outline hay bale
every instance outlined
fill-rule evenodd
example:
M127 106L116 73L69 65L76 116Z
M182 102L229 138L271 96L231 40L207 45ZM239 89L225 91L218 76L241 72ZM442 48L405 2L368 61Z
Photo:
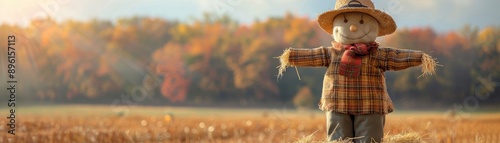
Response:
M387 143L418 143L422 142L422 140L421 135L417 132L406 132L408 133L403 133L390 136L387 136L384 138L384 142Z
M417 132L406 132L408 133L404 133L388 136L385 137L383 143L421 143L422 141L421 135ZM355 138L349 138L341 140L331 141L318 140L314 140L313 134L306 136L294 142L295 143L352 143Z
M295 143L353 143L353 140L357 138L352 138L340 139L333 141L318 140L314 140L314 139L313 135L316 133L314 133L308 136L306 136L294 142Z

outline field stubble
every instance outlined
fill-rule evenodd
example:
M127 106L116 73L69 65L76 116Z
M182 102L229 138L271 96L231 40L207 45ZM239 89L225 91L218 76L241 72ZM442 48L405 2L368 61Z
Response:
M171 108L167 110L163 109L152 109L157 114L124 114L111 112L98 114L91 112L55 112L44 114L32 114L28 113L19 115L17 123L15 136L6 133L8 129L5 120L0 121L0 142L81 142L288 142L303 141L307 138L306 142L321 142L325 137L325 116L320 112L298 111L285 112L274 110L244 110L238 111L216 110L206 110L202 113L191 111L196 109L187 109L179 110ZM421 142L456 142L479 143L498 142L500 134L500 114L496 113L488 114L472 114L468 116L458 116L452 117L437 113L392 113L387 116L385 131L387 139L406 135L417 134ZM136 109L136 113L148 109ZM103 109L96 108L91 110L98 111Z

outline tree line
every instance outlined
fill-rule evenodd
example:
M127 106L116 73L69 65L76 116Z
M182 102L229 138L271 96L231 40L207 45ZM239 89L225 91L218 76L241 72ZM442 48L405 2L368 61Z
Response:
M301 106L315 106L321 94L322 80L325 69L298 68L302 79L298 80L296 73L292 68L280 79L276 78L278 61L275 57L282 53L287 47L308 48L328 46L333 39L319 28L314 20L304 17L300 17L289 14L283 17L275 17L248 24L241 24L226 16L219 17L207 13L204 18L185 22L149 17L135 17L119 19L115 21L101 20L78 21L70 20L58 22L50 18L32 21L27 27L5 24L0 25L0 34L5 36L11 34L21 37L18 65L20 66L19 77L23 87L23 101L66 103L109 103L113 100L122 98L121 95L130 96L147 93L147 98L139 104L151 104L166 105L170 104L229 105L247 105L280 103L287 104L295 103ZM376 39L383 46L421 50L432 54L442 66L437 68L437 75L419 78L420 70L415 68L399 72L386 72L389 93L398 107L448 107L456 103L462 103L470 96L477 96L481 104L485 106L495 105L500 99L494 80L500 81L500 26L480 28L465 25L461 30L439 33L428 27L408 28L400 28L394 34ZM134 90L134 87L143 85L148 82L156 87L151 90Z

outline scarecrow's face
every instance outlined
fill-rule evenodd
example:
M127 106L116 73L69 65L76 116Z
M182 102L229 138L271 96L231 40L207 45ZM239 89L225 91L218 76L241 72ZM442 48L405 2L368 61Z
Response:
M354 12L352 13L345 13L337 15L334 19L333 24L333 37L336 42L344 44L365 43L374 41L378 35L379 25L376 19L369 15L362 13Z

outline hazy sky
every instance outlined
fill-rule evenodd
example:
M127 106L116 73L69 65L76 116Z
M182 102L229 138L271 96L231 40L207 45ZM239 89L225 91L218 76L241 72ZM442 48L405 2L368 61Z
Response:
M60 21L67 19L86 20L94 18L115 20L120 17L127 17L136 15L160 17L168 19L174 19L188 22L194 17L201 17L204 12L208 12L218 14L227 14L242 23L250 23L257 19L264 19L271 16L282 16L287 12L302 16L306 16L312 19L316 19L317 15L333 8L335 0L78 0L16 0L16 1L0 0L0 23L5 23L27 25L29 19L49 15ZM441 31L446 31L460 28L465 24L481 27L492 25L500 25L500 0L373 0L377 8L387 12L395 19L399 27L429 26Z

